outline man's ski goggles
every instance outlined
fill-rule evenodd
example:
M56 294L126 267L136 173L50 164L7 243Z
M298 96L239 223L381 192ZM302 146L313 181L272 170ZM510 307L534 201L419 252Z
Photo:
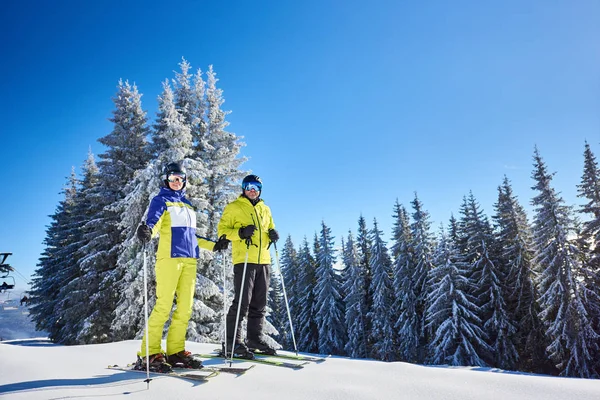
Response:
M256 182L248 182L243 184L243 189L247 191L251 191L253 190L257 192L260 192L262 188L262 186L260 183Z
M172 183L176 182L185 183L186 179L186 178L185 174L172 174L168 176L168 181Z

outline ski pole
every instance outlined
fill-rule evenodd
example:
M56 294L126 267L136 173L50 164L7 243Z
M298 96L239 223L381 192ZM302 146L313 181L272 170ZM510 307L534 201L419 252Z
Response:
M147 382L147 388L149 388L149 384L151 380L149 374L149 336L148 327L149 329L148 320L148 296L147 273L147 266L146 247L146 243L142 244L143 260L143 269L144 291L144 297L145 319L145 337L146 365L146 369L147 379L144 381Z
M226 261L224 252L221 252L221 258L223 278L223 339L222 343L223 349L223 354L227 355L226 354L226 350L227 328L227 310L226 306L227 302L226 281Z
M272 242L274 246L276 258L277 267L281 278L282 288L283 293L287 311L289 321L290 325L290 329L294 346L295 351L297 357L298 355L298 351L295 338L294 332L291 315L288 301L284 281L284 279L279 261L278 249L275 242Z
M230 363L230 368L233 360L234 351L234 347L237 335L241 307L243 300L243 293L244 289L245 277L247 268L247 264L249 253L249 248L251 242L247 241L247 249L243 269L242 278L240 286L240 292L237 312L233 338L231 350Z

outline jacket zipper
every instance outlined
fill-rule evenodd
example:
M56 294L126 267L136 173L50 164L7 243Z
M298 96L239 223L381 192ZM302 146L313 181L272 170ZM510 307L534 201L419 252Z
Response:
M259 233L259 247L257 264L260 264L262 245L262 237L260 220L255 206L253 205L254 212L256 215L257 220L259 223L257 224L255 220L254 221L254 216L251 212L251 216L254 224L259 226L258 227Z

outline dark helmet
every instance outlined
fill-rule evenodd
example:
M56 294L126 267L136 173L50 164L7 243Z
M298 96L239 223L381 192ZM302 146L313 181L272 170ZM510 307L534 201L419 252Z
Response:
M245 190L247 185L251 183L257 183L260 188L260 192L262 192L262 181L260 177L256 175L248 175L243 179L242 184L242 190Z
M181 164L176 162L173 162L166 165L163 171L163 176L162 176L165 187L169 188L169 186L168 177L173 174L180 174L184 176L185 178L186 174L186 170ZM183 185L182 189L185 188L187 179L185 179L183 183Z

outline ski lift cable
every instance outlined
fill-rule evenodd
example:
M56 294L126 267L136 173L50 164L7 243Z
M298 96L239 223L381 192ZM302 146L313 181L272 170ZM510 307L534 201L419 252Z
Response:
M28 279L17 270L13 266L13 272L16 272L29 286L30 284L30 283Z

